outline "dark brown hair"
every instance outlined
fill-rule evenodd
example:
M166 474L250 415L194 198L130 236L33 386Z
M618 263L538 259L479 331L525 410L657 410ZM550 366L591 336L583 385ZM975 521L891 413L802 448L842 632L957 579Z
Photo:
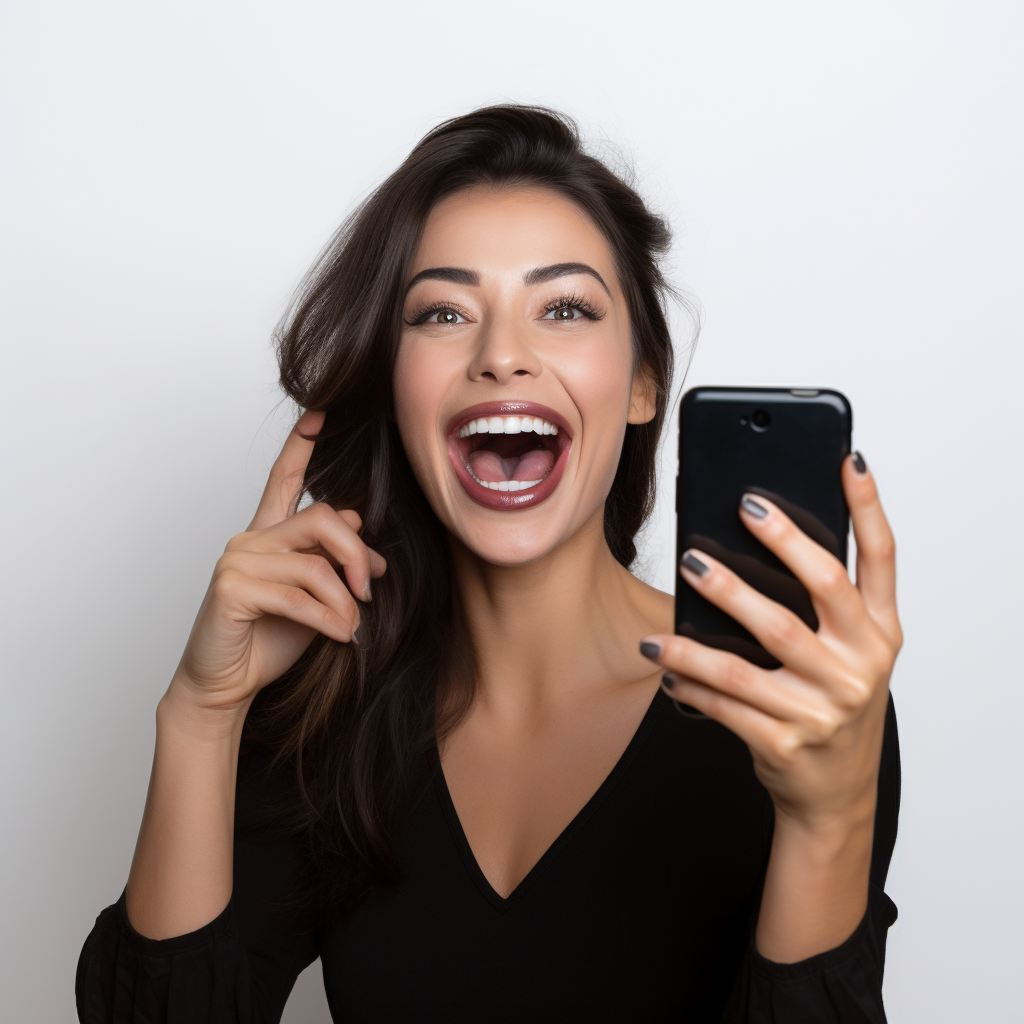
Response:
M658 392L657 413L649 423L628 425L617 471L605 505L604 530L612 555L627 568L636 558L635 535L653 510L657 452L672 377L673 353L666 316L669 288L658 265L670 242L669 230L626 181L584 150L576 124L566 115L541 107L500 104L448 120L426 135L400 167L345 221L307 274L275 337L283 389L300 407L327 411L305 478L305 490L313 500L356 510L363 519L361 537L388 560L387 574L374 582L374 600L361 608L367 644L360 650L319 634L291 669L257 696L246 721L246 737L275 766L288 765L295 787L289 811L277 824L304 839L305 868L298 906L302 914L334 912L354 904L371 886L400 877L393 848L417 759L458 722L471 702L475 678L474 651L452 586L445 530L426 500L410 469L393 417L392 373L400 334L404 288L425 219L438 201L473 184L545 186L572 201L590 216L608 240L628 305L635 370L644 370Z

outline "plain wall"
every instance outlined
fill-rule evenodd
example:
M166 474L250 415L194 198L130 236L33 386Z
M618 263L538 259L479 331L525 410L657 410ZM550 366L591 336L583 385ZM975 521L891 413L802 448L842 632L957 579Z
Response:
M894 1024L1020 1020L1014 979L1021 957L1019 740L1022 706L1019 646L1010 642L1020 618L1022 255L1022 9L1018 3L592 3L286 4L209 2L144 5L102 1L8 5L0 35L5 151L2 167L3 611L1 1019L11 1021L72 1021L76 958L97 914L120 894L128 872L151 764L155 705L168 683L225 540L248 524L291 411L280 400L268 337L295 283L342 217L440 120L501 99L551 104L577 115L599 153L627 152L644 192L678 232L669 272L701 302L705 324L686 384L826 385L846 391L855 408L854 439L874 471L898 541L899 601L907 640L892 678L903 748L903 810L888 887L901 915L890 933L884 993ZM671 493L676 453L669 437L660 510L646 540L642 572L664 590L674 588ZM301 978L284 1019L294 1024L328 1020L316 965ZM678 318L681 356L689 327Z

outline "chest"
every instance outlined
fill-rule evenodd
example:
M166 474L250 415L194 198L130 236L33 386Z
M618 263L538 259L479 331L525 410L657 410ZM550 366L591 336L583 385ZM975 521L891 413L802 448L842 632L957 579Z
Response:
M466 761L446 760L461 806L454 804L438 750L424 758L425 783L403 826L398 848L403 877L398 884L373 891L355 912L324 934L321 945L324 981L335 1019L476 1021L571 1020L717 1021L740 959L768 850L763 795L745 745L715 723L682 718L659 692L632 737L622 735L627 746L602 779L598 777L614 750L588 761L571 729L559 734L560 744L529 749L536 765L548 764L548 772L503 772L500 751L476 764L482 775L474 779ZM472 848L459 815L464 815L477 846ZM567 773L573 786L547 773Z
M635 735L653 696L649 686L638 686L614 700L556 715L527 730L501 729L483 717L470 716L447 739L440 757L444 779L463 832L480 870L499 897L507 898L596 794L615 769Z

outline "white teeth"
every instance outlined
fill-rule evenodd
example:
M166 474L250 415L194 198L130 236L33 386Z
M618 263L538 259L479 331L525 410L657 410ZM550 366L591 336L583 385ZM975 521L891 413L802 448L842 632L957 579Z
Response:
M492 490L505 491L518 491L531 488L542 482L542 478L537 480L529 481L505 480L507 481L482 481L471 472L467 466L467 470L476 482Z
M503 417L479 418L471 421L459 429L459 436L464 437L479 433L508 433L531 432L544 435L553 435L558 433L558 426L538 417L523 417L509 416Z

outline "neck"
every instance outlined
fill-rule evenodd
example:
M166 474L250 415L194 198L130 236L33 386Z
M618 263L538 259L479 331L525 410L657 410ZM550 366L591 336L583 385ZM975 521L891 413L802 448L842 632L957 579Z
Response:
M454 584L458 589L477 656L478 672L475 700L490 713L509 719L532 718L603 685L631 682L651 673L651 665L638 654L638 641L655 623L663 627L664 595L638 580L613 557L603 533L603 506L575 535L540 559L523 566L499 566L484 561L449 534Z

